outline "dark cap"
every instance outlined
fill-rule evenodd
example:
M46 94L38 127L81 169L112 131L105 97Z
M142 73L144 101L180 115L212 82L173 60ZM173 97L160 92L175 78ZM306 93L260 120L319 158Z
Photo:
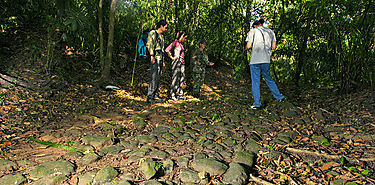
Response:
M206 44L206 43L205 39L201 39L200 42L200 44Z
M255 20L253 23L252 27L260 25L263 25L265 21L263 20L265 19L258 19L260 20Z
M252 25L252 27L259 25L259 21L257 20L255 20Z

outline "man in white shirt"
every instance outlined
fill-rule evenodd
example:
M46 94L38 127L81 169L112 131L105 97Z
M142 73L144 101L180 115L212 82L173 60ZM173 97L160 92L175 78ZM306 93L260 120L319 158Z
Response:
M279 101L282 102L285 98L279 91L276 84L272 79L270 73L270 61L272 50L276 50L276 40L275 33L271 29L263 27L264 20L260 19L253 23L253 28L249 32L246 39L247 42L246 47L248 49L252 49L250 64L251 77L252 83L252 91L254 102L251 108L253 109L257 109L261 107L260 96L260 73L262 72L265 81L271 91L273 96Z

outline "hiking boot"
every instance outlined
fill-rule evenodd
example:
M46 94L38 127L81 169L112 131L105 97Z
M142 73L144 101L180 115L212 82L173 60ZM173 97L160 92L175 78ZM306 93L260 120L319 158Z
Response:
M161 100L161 98L157 96L156 97L155 95L154 100Z
M250 108L254 110L257 110L261 108L259 107L254 105L253 104Z
M159 97L157 96L153 98L155 99L153 100L161 102L163 100Z
M154 99L148 98L147 99L147 103L152 103L150 104L154 103Z
M200 98L200 94L196 93L195 94L194 92L193 97L199 99Z

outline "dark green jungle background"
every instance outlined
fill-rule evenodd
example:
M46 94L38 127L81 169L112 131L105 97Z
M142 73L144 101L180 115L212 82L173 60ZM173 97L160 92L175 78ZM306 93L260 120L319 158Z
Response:
M186 45L188 62L192 48L197 47L197 42L204 37L208 42L208 52L211 60L219 64L228 65L235 70L235 77L241 78L248 72L249 54L245 49L245 40L252 21L259 18L264 18L267 26L275 31L279 45L273 55L272 72L276 81L286 84L290 83L305 87L323 87L336 88L341 94L364 88L374 88L375 69L374 64L374 33L375 25L374 4L372 0L266 0L262 1L224 0L168 0L164 1L88 0L2 0L0 4L2 8L0 14L1 36L0 40L1 54L1 72L12 71L14 66L8 57L13 55L21 45L26 46L24 52L29 56L27 62L40 66L35 69L51 76L56 75L61 79L71 81L83 81L106 82L122 74L131 74L135 62L137 40L142 30L153 29L156 22L161 19L167 19L170 28L166 34L166 42L170 44L177 30L185 30L190 34Z

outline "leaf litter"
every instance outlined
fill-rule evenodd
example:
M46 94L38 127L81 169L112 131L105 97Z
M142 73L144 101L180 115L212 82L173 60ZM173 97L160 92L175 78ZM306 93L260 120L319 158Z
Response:
M32 150L37 146L27 138L39 138L44 135L52 135L57 139L58 143L34 139L30 139L40 144L65 150L82 151L66 144L66 141L76 142L80 136L96 133L105 136L110 135L114 137L129 136L135 136L150 131L158 125L172 125L178 127L194 124L211 125L219 124L228 120L235 120L240 124L238 128L231 128L237 133L243 132L250 133L259 139L257 143L268 150L259 152L250 183L291 184L325 184L337 180L343 180L360 184L368 184L375 183L374 173L375 161L375 129L374 100L369 89L338 97L328 89L308 89L300 90L303 94L296 93L293 87L280 87L291 105L280 105L273 100L266 86L262 85L262 97L265 105L263 109L255 111L248 109L251 104L250 84L248 80L227 79L231 71L223 67L219 69L213 68L208 69L207 81L203 89L203 95L200 101L196 100L191 97L186 101L168 102L162 102L151 105L146 103L144 85L148 79L139 78L139 85L128 87L128 76L124 75L118 86L123 88L117 91L104 91L92 85L68 84L65 89L49 88L41 92L35 92L23 89L10 89L0 94L0 118L1 122L0 133L0 153L3 158L17 158L26 157L13 152L19 152L26 144L25 150ZM142 119L148 124L141 128L133 125L132 118L136 114L149 115ZM165 79L162 83L161 96L166 100L169 80ZM234 144L239 141L234 138L214 138L217 143L225 140ZM293 133L288 141L279 135L285 132ZM263 122L262 127L255 127L251 122ZM74 128L85 129L84 133L75 133ZM187 93L191 90L191 85L188 81L186 89ZM200 137L197 142L204 142L208 137ZM278 152L282 155L272 155ZM269 132L262 132L263 128Z

